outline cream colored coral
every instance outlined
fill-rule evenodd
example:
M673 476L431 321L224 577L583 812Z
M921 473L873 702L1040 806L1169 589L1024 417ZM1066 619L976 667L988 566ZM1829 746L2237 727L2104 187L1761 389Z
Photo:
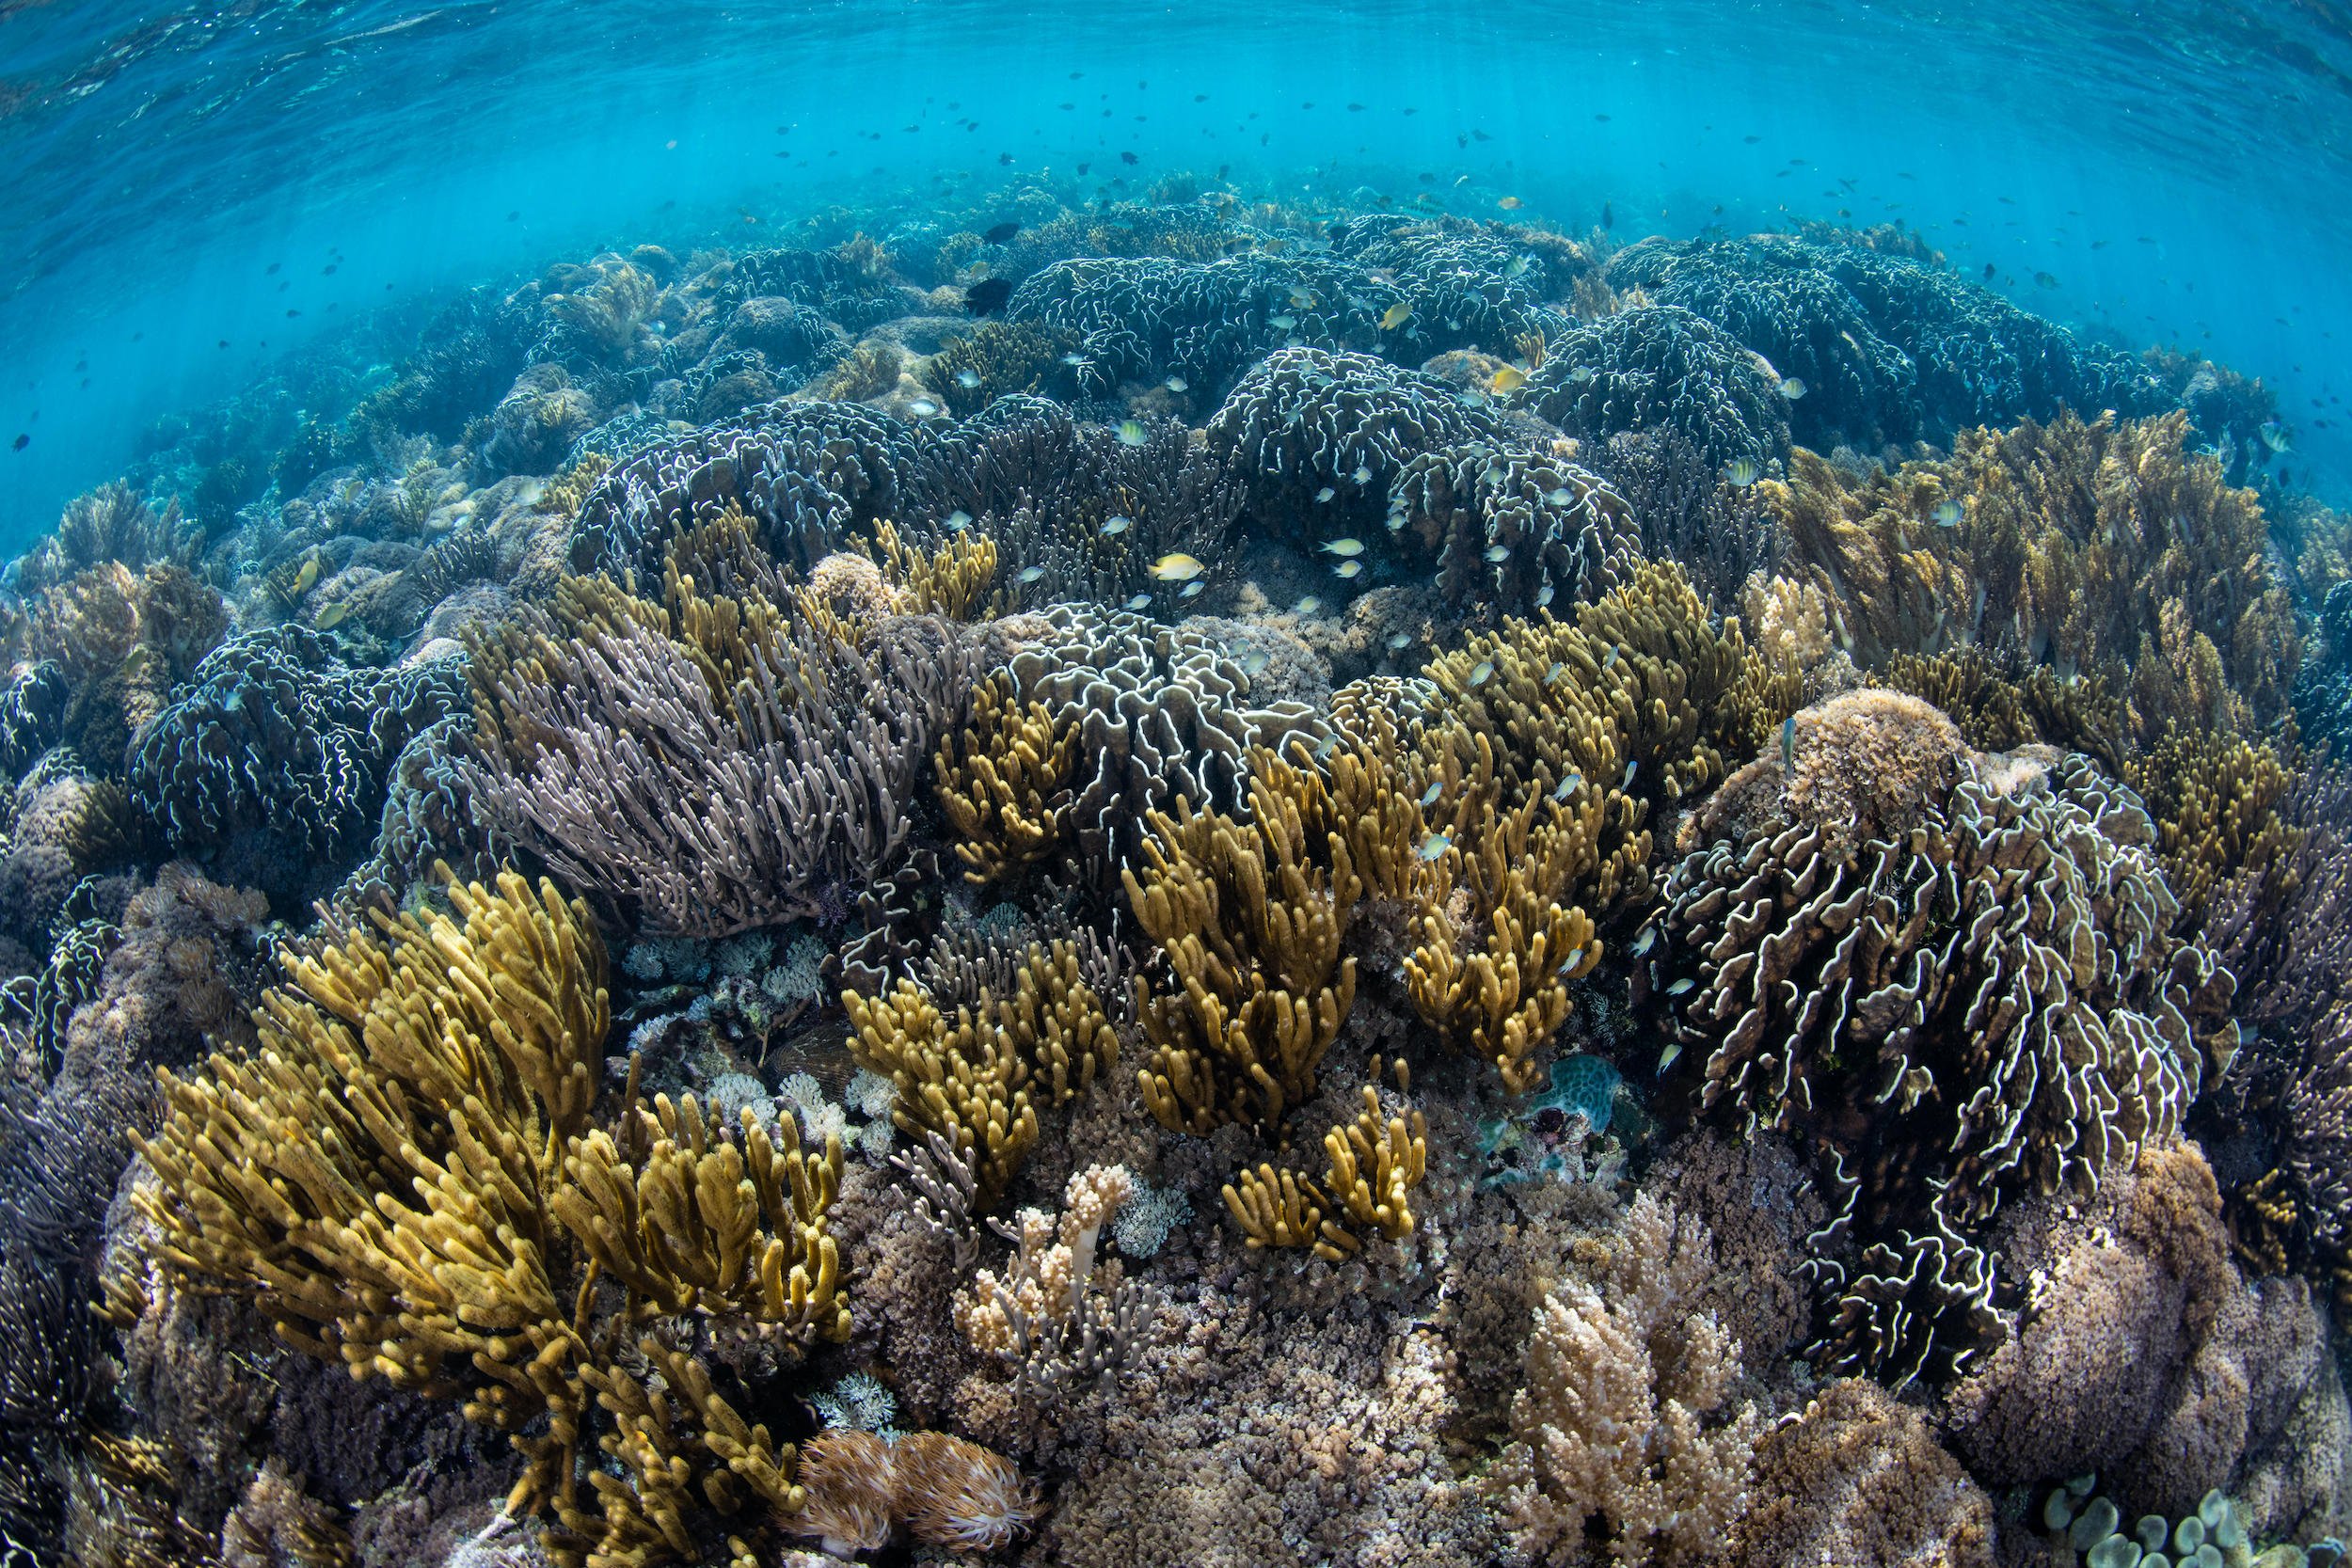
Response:
M1753 574L1742 588L1741 610L1745 629L1755 645L1768 656L1807 671L1827 659L1835 650L1826 597L1820 587L1775 575Z
M1565 1281L1539 1308L1527 1354L1527 1386L1513 1402L1514 1438L1501 1465L1507 1504L1522 1549L1552 1564L1587 1561L1594 1515L1607 1527L1609 1560L1623 1568L1712 1561L1719 1557L1746 1507L1751 1452L1762 1420L1750 1403L1725 1413L1726 1397L1740 1371L1740 1345L1696 1300L1713 1269L1713 1244L1704 1227L1645 1193L1629 1209L1613 1249L1593 1281Z
M988 1269L978 1271L968 1291L953 1304L954 1322L976 1350L1000 1356L1022 1355L1027 1324L1067 1322L1084 1311L1101 1230L1134 1192L1134 1177L1123 1165L1094 1165L1073 1175L1066 1188L1064 1209L1058 1220L1038 1209L1025 1209L1018 1216L1017 1252L1003 1278Z

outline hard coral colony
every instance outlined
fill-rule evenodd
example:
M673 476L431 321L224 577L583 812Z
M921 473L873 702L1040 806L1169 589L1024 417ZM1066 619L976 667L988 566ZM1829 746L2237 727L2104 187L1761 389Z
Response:
M451 309L372 388L227 459L235 409L74 504L0 599L0 1527L20 1561L90 1564L768 1565L910 1552L1042 1564L2280 1564L2331 1560L2352 1513L2335 1311L2352 1304L2352 529L2312 502L2281 522L2224 473L2169 362L2084 344L1941 267L1836 230L1677 243L1165 193L1096 209L1043 176L968 209L813 219L808 247L603 252Z

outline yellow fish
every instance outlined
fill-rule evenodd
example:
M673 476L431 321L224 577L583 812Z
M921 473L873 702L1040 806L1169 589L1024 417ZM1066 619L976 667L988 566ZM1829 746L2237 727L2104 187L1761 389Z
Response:
M1525 385L1529 379L1526 373L1515 367L1506 365L1496 372L1490 381L1490 390L1497 394L1504 394L1518 389Z
M1413 307L1409 302L1400 301L1388 308L1380 319L1379 325L1381 330L1390 331L1401 326L1413 314Z
M314 619L313 625L318 629L329 629L342 622L350 611L349 600L342 600L320 610Z
M1203 563L1186 553L1172 552L1154 562L1150 568L1151 574L1159 580L1184 582L1199 578L1205 570Z
M294 580L293 593L297 596L307 593L318 580L320 570L318 559L314 556L305 561Z
M1497 205L1502 209L1508 211L1518 210L1524 206L1524 202L1515 196L1507 196L1499 199Z

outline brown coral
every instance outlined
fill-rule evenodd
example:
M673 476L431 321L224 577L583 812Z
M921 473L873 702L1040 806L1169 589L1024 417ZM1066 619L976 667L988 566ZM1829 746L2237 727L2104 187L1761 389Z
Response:
M1891 1568L1918 1563L1948 1568L1994 1568L1994 1503L1940 1445L1924 1417L1867 1380L1846 1379L1831 1383L1809 1402L1798 1418L1776 1427L1758 1443L1752 1493L1757 1500L1739 1530L1739 1552L1730 1560L1748 1568Z

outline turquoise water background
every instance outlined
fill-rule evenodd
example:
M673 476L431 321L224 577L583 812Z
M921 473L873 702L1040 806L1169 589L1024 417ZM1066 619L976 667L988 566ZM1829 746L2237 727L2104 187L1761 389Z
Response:
M1491 218L1502 195L1526 203L1517 215L1581 231L1609 210L1617 236L1764 228L1802 218L1918 227L1957 268L2050 317L2137 347L2176 341L2270 382L2296 440L2288 469L2337 505L2352 500L2352 442L2342 423L2352 293L2352 12L2338 5L1899 4L1401 6L850 4L846 6L246 4L171 11L0 0L0 552L21 550L71 496L120 469L155 417L249 388L319 337L373 327L389 359L446 293L618 244L791 243L801 220L843 204L912 217L939 197L1046 170L1128 196L1180 169L1298 195L1436 191L1452 210Z

